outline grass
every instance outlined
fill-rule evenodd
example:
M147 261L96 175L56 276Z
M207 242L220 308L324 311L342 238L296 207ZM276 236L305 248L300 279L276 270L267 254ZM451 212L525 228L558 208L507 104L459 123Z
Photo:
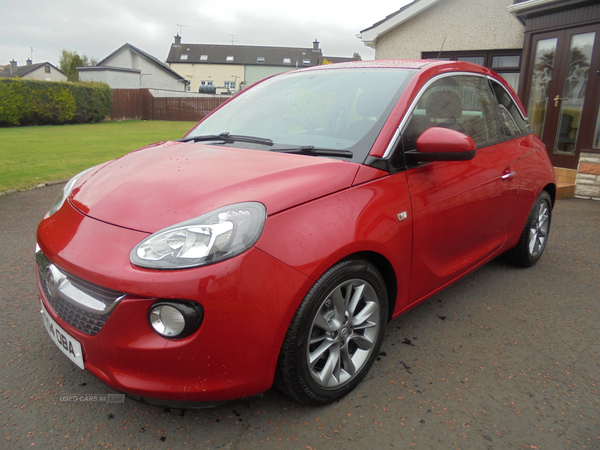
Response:
M116 158L145 145L155 142L180 138L193 126L194 122L148 121L124 121L122 122L105 122L97 124L29 127L0 128L0 192L12 189L22 189L53 181L67 179L85 169L105 161Z

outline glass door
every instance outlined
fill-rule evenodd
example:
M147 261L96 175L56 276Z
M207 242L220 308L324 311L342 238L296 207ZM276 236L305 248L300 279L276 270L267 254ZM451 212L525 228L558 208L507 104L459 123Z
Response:
M544 142L555 167L577 168L580 150L600 144L600 123L596 120L598 113L597 87L598 81L598 64L600 59L597 54L600 47L597 42L599 39L598 26L559 31L536 36L533 40L531 53L533 61L529 75L528 104L528 113L533 130ZM594 142L596 133L598 127L598 143Z

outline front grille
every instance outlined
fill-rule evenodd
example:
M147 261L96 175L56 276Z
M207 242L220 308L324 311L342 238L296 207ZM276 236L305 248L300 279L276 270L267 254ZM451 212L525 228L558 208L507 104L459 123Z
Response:
M72 275L52 264L41 251L37 251L36 258L42 292L58 316L70 325L82 332L89 335L96 335L102 328L114 309L119 300L126 294L95 285ZM60 272L61 276L69 282L75 290L80 292L104 305L101 311L92 311L84 305L78 303L76 299L68 298L55 287L50 286L49 272L51 266Z

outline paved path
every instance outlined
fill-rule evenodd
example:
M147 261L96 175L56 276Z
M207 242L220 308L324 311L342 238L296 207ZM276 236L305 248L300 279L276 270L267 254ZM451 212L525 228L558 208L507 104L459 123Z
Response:
M51 342L42 325L38 309L33 256L36 225L62 186L54 186L0 197L0 334L1 448L72 449L76 448L221 449L320 449L327 448L360 449L556 449L600 449L600 269L600 201L562 200L556 206L550 244L540 263L531 269L516 269L496 260L390 324L377 364L356 391L332 406L320 408L301 407L273 390L262 398L207 410L171 410L149 406L126 399L124 405L93 402L59 403L59 395L109 394L115 392L69 362Z

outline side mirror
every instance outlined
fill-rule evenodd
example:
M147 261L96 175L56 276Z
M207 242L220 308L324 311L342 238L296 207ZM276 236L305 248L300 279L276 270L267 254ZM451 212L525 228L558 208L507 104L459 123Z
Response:
M476 145L472 139L461 132L445 128L437 127L432 127L424 131L417 140L416 145L416 151L410 151L405 154L415 161L464 161L473 159L476 154Z

